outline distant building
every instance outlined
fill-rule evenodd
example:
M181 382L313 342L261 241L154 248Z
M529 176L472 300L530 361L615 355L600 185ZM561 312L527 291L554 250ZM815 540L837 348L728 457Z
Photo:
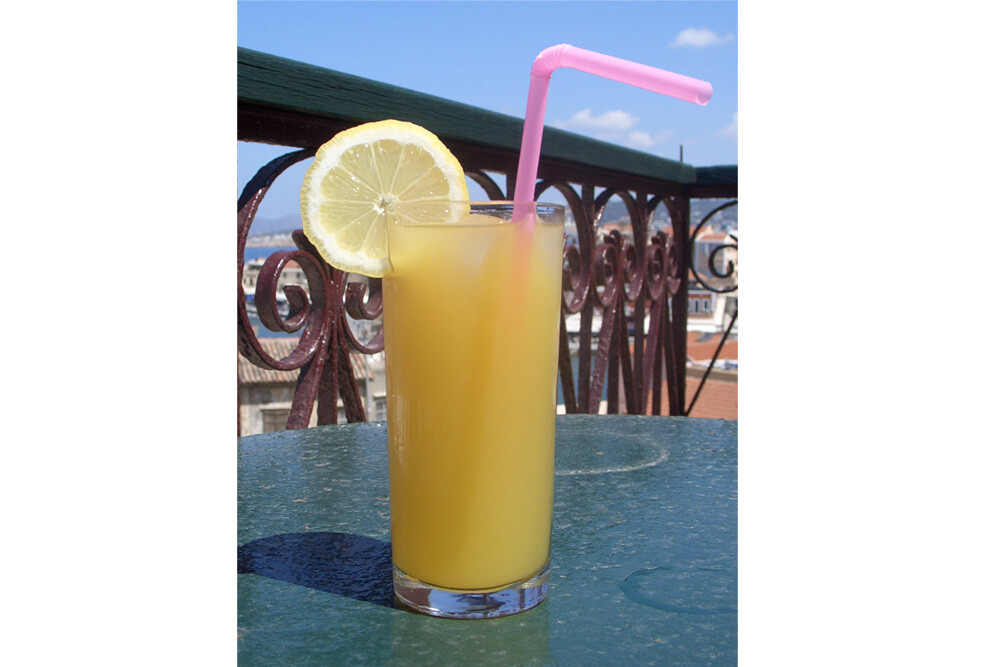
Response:
M702 279L711 284L716 281L720 285L738 283L738 270L737 251L733 246L737 245L738 231L706 226L693 241L694 246L692 262ZM712 273L713 267L715 271L722 275L726 275L730 262L733 270L732 275L726 278L718 278Z
M238 354L238 390L239 432L241 436L284 430L291 407L299 371L281 371L262 368L253 364ZM354 375L357 379L359 392L366 409L368 421L386 420L386 402L384 368L381 354L371 356L351 353L350 358ZM261 345L270 357L282 359L293 351L298 342L298 338L284 337L280 338L259 338ZM347 423L342 402L338 397L338 423ZM309 426L317 426L315 404Z
M307 289L308 282L304 270L292 259L284 267L278 281L278 292L280 293L283 287L287 285L298 285ZM265 261L265 258L252 258L245 263L242 281L244 292L249 295L254 293L260 271Z
M737 251L738 231L721 226L715 227L709 224L705 226L693 241L693 269L689 275L688 310L688 331L704 333L725 331L738 309L738 288L731 292L717 292L706 288L695 279L695 270L702 281L715 289L724 289L732 285L738 285L738 260ZM725 278L716 277L712 270L712 264L718 274L725 275L732 263L732 275ZM733 334L738 333L738 323L733 328Z

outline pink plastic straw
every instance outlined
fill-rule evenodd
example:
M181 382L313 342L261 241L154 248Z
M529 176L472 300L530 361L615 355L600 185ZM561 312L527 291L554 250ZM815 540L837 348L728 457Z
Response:
M533 202L540 154L548 87L552 72L561 67L568 67L701 105L707 104L712 94L712 87L710 83L682 75L564 44L544 49L537 57L531 69L531 76L514 195L514 204Z

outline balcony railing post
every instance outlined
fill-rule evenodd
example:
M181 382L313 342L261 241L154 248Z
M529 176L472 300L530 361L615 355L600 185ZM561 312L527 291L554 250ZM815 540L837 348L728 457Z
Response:
M581 199L586 217L582 225L577 223L582 261L590 269L585 275L589 276L588 293L581 313L579 336L578 367L578 404L580 411L587 412L590 404L591 336L596 285L593 268L593 258L596 246L596 239L594 201L595 188L591 185L582 185L581 190Z
M684 194L672 199L672 216L676 215L676 221L673 225L673 240L677 247L678 270L676 275L680 278L677 291L671 296L670 321L670 335L666 341L668 353L671 362L668 366L668 382L671 388L670 416L683 416L686 397L687 326L688 322L688 279L691 258L690 243L690 197Z

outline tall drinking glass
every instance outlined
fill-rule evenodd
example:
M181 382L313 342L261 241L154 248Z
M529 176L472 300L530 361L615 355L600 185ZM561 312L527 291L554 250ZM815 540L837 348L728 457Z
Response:
M518 204L518 221L514 223L512 202L455 203L469 214L451 225L390 223L389 242L392 274L383 279L383 314L388 400L388 441L393 568L395 596L405 605L430 615L463 618L506 616L538 605L547 594L553 500L555 410L564 208L545 204ZM534 222L520 218L526 205Z

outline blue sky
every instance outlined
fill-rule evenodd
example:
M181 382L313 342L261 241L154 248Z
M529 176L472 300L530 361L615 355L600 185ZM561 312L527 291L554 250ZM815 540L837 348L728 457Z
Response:
M458 2L454 1L366 2L341 0L326 2L237 2L237 41L238 45L519 117L523 116L527 96L530 67L536 55L548 46L565 43L710 81L715 91L709 104L702 107L569 69L557 70L550 85L545 124L676 160L682 144L685 162L699 166L737 163L737 2L513 2ZM298 211L296 180L301 181L304 165L278 180L261 207L259 218L280 217ZM284 149L240 143L238 184L241 189L259 167Z

